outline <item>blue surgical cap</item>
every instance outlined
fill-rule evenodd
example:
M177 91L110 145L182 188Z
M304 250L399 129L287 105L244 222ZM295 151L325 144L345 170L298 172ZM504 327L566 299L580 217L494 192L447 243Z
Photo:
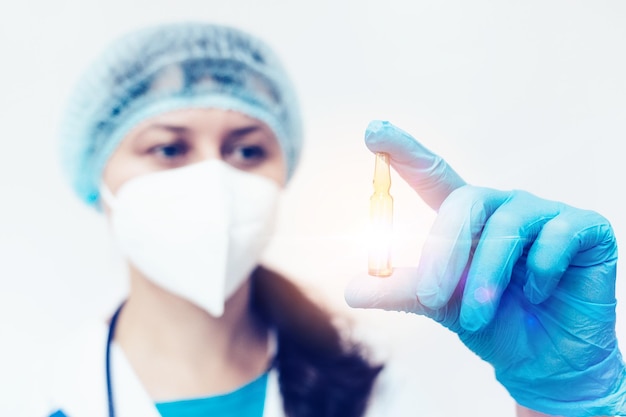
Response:
M238 111L263 122L271 128L279 141L287 166L288 179L293 174L302 146L301 119L294 90L283 67L269 47L257 38L234 28L204 23L176 23L147 28L128 34L114 42L86 72L71 96L61 131L61 154L62 164L79 196L90 205L98 206L101 179L104 168L111 155L131 129L146 119L166 112L187 108L216 108Z

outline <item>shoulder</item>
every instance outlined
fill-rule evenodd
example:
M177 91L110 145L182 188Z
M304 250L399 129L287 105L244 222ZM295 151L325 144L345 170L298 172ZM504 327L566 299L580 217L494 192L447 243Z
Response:
M58 417L84 415L80 411L85 403L103 404L104 368L106 341L106 326L104 322L93 321L58 337L43 347L43 358L41 368L36 371L38 384L36 401L38 405L37 415Z
M376 380L369 399L367 410L363 417L377 417L415 415L419 407L420 401L420 381L403 350L398 348L395 338L389 336L387 332L378 327L373 331L369 323L356 322L354 333L356 337L369 351L369 356L373 362L382 364L383 368Z
M403 361L396 357L390 356L384 361L384 367L379 376L373 388L365 417L373 417L392 416L409 415L415 412L419 394L415 388L413 379Z

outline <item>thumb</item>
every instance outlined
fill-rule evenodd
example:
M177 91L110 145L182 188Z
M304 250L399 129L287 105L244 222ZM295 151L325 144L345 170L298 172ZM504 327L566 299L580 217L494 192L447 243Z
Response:
M392 276L387 278L376 277L366 274L362 274L355 277L349 282L345 289L344 296L346 301L349 306L355 308L378 309L409 312L420 314L424 314L424 307L420 304L416 295L417 279L417 268L394 268Z
M435 321L457 333L461 330L458 318L461 305L457 302L452 302L442 308L432 309L421 304L416 294L416 289L419 278L417 268L409 267L402 267L393 269L393 274L387 278L374 277L364 273L354 277L345 288L344 297L348 305L353 308L370 309L378 309L411 313L425 316Z
M450 193L461 186L465 185L465 181L439 156L431 152L410 135L386 121L375 120L369 123L365 135L366 146L373 152L384 152L389 154L391 165L398 173L420 196L430 207L437 210Z

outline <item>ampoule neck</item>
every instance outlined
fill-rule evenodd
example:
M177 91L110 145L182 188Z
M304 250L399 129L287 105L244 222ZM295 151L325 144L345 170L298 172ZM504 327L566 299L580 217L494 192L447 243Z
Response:
M375 194L376 193L388 193L390 189L391 184L391 180L389 162L389 156L387 153L377 152L375 155L375 166L373 184Z

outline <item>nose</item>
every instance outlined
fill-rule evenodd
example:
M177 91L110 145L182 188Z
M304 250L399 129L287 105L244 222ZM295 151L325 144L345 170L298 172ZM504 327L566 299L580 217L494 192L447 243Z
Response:
M191 162L201 162L216 159L223 160L223 155L221 147L221 138L215 137L215 135L209 134L200 136L196 142L196 148L193 153Z

